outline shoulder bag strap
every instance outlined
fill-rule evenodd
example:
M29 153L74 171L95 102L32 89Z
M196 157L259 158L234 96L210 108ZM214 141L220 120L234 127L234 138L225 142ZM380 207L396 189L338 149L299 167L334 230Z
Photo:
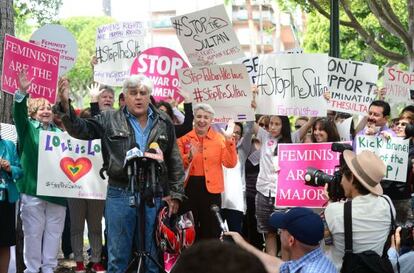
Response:
M352 222L352 201L346 201L344 205L344 226L345 246L345 254L348 253L353 253L353 249Z

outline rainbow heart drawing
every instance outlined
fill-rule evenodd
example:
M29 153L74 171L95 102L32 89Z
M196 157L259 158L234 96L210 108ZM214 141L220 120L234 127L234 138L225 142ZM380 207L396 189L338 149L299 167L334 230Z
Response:
M74 158L68 157L63 157L60 162L60 166L63 171L68 178L74 183L90 171L92 164L91 162L88 158L84 157L79 158L75 160L72 159Z

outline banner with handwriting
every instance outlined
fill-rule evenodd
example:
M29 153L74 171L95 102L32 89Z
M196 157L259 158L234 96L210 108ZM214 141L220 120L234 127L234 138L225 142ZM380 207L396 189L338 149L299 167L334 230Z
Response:
M327 103L323 96L327 89L327 84L328 72L326 68L328 63L328 55L324 54L270 54L260 56L257 77L258 94L256 98L257 107L256 112L259 114L276 115L297 116L326 116Z
M144 48L145 26L143 22L135 21L137 22L121 22L102 26L97 29L96 40L96 56L98 64L94 68L94 80L102 84L114 86L122 86L124 80L129 74L131 66L134 60Z
M243 52L230 20L225 9L224 5L219 5L213 7L182 15L171 18L172 23L182 47L188 58L192 66L203 66L213 64L218 64L233 60L244 56Z
M231 65L220 65L182 69L178 71L182 92L186 92L194 104L201 103L206 103L212 106L216 113L213 122L226 123L230 119L237 121L249 121L254 120L254 113L252 108L250 107L252 99L252 94L250 82L245 66L241 64L233 64Z
M71 198L93 199L106 200L107 182L98 175L103 163L101 141L100 139L90 140L81 140L73 138L68 134L64 132L52 132L41 130L39 138L39 157L38 164L37 195L66 197Z
M329 108L327 109L354 114L359 114L364 115L368 113L369 106L376 96L375 91L376 84L378 77L378 66L366 63L329 57L328 66L329 73L328 78L328 87L331 94L331 98L329 101Z
M384 87L386 92L385 96L386 100L391 104L399 103L403 102L405 103L412 104L414 100L414 74L407 71L403 71L394 66L392 67L384 67L384 79L383 77Z
M355 141L355 146L357 154L365 150L371 151L380 157L387 167L386 171L386 175L384 179L401 182L406 182L407 176L408 157L409 147L409 139L405 139L396 137L392 137L388 139L383 137L370 136L362 135L357 135Z

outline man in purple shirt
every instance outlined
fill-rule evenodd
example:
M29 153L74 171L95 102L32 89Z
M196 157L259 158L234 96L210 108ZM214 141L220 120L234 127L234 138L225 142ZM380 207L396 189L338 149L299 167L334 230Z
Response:
M390 136L395 137L396 135L387 125L389 115L391 110L390 106L387 102L380 100L375 100L370 104L368 112L368 116L364 117L364 118L358 126L358 127L365 126L362 130L357 133L357 135L369 135L378 136L384 132Z

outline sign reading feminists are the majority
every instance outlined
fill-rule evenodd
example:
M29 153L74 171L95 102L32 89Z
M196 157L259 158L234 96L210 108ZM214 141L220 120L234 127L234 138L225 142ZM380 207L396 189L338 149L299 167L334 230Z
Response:
M260 55L257 77L258 94L256 98L257 107L256 112L259 114L278 115L295 116L326 116L326 111L327 103L322 95L327 91L327 81L328 72L326 68L328 63L328 56L325 54L268 54L270 55Z
M247 121L254 120L254 113L250 106L252 99L251 87L249 77L243 64L235 64L231 65L220 65L182 69L178 71L182 92L186 92L193 103L193 105L197 103L207 103L212 106L216 113L214 122L226 123L231 119L238 121Z
M32 98L39 98L41 97L47 99L50 103L54 104L56 100L58 75L60 57L60 53L37 45L20 40L12 36L6 34L4 42L2 77L1 89L10 94L14 94L19 87L18 84L18 74L23 69L27 70L28 75L28 79L33 79L28 91Z
M331 151L331 143L313 143L311 144L278 144L278 169L280 169L278 177L276 200L276 207L293 207L297 206L312 207L323 207L327 201L324 192L324 187L316 187L305 185L305 176L307 167L312 167L322 171L332 176L339 161L340 153Z
M41 130L39 137L39 152L37 186L37 194L41 195L88 199L106 199L106 194L107 182L98 175L103 163L101 143L100 139L86 141L73 138L66 133L45 131Z
M378 75L378 66L367 63L360 62L335 58L330 58L328 64L329 75L328 80L329 91L331 92L331 98L329 101L329 109L336 111L344 112L352 114L367 114L369 106L375 98L376 94L375 92Z
M203 66L213 64L218 64L233 60L244 56L239 42L223 5L219 5L210 8L187 14L171 18L172 24L176 31L177 36L190 62L194 66Z
M96 56L98 63L94 68L94 80L99 83L114 86L122 86L124 80L129 74L131 66L134 60L143 49L144 45L145 29L145 24L141 22L121 22L102 26L97 29L96 40Z

